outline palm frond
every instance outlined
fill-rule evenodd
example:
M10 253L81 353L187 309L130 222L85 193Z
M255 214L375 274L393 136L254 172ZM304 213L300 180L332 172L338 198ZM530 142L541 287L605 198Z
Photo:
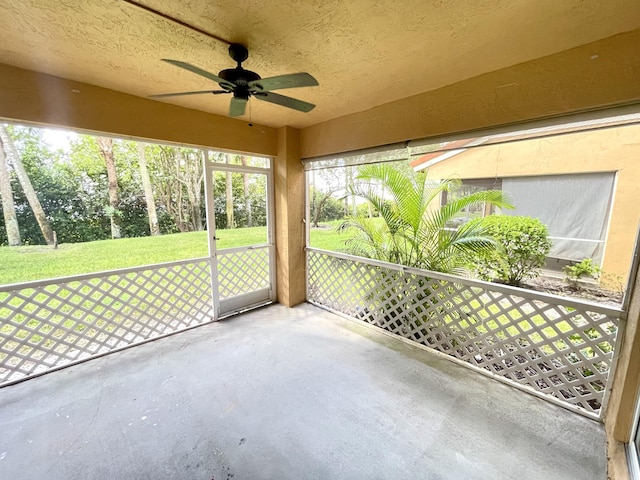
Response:
M479 191L449 202L436 211L431 213L429 220L440 228L445 228L447 223L461 216L464 211L470 206L487 203L503 208L510 209L514 208L510 202L507 195L501 191L495 190L489 190L485 191Z
M474 252L490 251L498 248L497 244L477 222L471 222L455 230L445 228L448 222L460 216L469 206L488 203L504 208L513 208L508 199L500 190L477 192L452 201L444 206L435 205L443 191L451 191L461 183L455 179L446 179L438 182L430 181L425 173L399 169L389 164L375 164L361 167L357 179L361 181L350 192L367 201L378 211L383 221L351 216L344 224L354 232L346 244L352 253L382 260L444 272L456 272L465 265ZM380 193L380 188L391 196L390 202Z

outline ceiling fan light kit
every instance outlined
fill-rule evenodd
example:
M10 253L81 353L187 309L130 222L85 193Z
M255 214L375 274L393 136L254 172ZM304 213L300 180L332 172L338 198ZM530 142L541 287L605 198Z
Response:
M319 85L316 79L309 74L304 72L283 75L262 79L259 74L243 68L242 64L248 57L248 51L245 46L237 43L232 43L229 47L229 55L238 65L234 68L223 69L216 75L191 64L177 60L167 59L162 60L173 65L211 80L219 84L220 89L151 95L150 98L162 98L191 95L206 94L233 94L230 104L229 114L232 118L245 114L246 105L251 95L259 100L264 101L303 112L310 112L316 105L298 99L274 93L273 90L314 86Z

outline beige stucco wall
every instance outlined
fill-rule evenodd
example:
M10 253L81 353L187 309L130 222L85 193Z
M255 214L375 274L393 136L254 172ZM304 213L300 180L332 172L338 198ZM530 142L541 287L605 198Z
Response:
M271 156L277 154L277 140L276 129L259 125L250 126L243 121L176 106L103 88L0 64L0 118L22 122L32 122L43 125L60 126L92 132L108 133L116 136L165 141L188 145L213 147L220 149Z
M617 172L614 196L602 267L604 272L613 275L619 275L626 280L631 261L640 215L640 126L634 125L518 142L473 148L430 167L427 174L434 179L454 177L465 179L484 178L495 178L597 172Z

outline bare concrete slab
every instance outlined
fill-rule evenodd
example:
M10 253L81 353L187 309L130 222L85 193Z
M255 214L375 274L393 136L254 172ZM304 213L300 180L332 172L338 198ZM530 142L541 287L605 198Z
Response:
M241 480L246 479L455 479L579 480L606 478L605 440L602 425L474 372L449 361L308 305L290 309L276 305L79 365L0 390L0 480L147 479Z

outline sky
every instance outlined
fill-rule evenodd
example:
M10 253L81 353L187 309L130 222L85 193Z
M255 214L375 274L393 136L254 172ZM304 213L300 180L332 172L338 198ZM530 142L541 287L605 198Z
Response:
M43 128L44 134L44 138L47 143L55 150L61 149L64 151L68 151L70 147L70 142L76 138L77 138L77 133L70 131L57 129Z

